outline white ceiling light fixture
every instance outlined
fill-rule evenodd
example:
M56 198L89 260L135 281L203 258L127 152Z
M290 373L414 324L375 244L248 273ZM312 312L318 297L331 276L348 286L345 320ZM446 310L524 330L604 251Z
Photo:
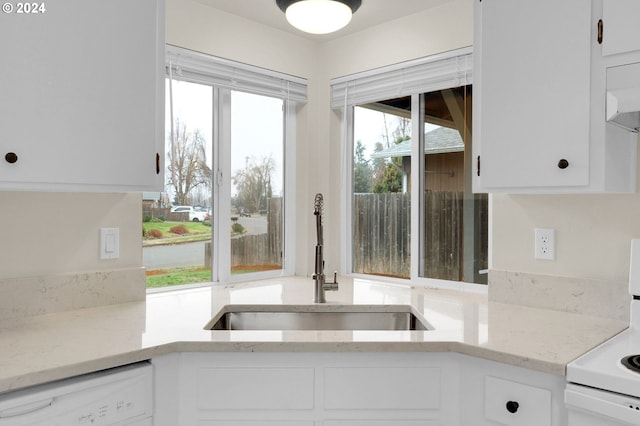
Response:
M325 34L337 31L347 25L350 21L353 13L360 7L362 0L276 0L278 7L284 12L289 23L296 28L302 31L313 34Z

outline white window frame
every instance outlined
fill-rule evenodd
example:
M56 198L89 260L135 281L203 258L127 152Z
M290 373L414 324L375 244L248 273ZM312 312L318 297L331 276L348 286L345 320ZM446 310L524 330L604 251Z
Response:
M341 189L342 206L341 211L343 228L341 234L341 251L346 254L342 258L341 269L353 276L369 279L376 279L375 275L353 273L353 240L353 197L354 110L355 106L367 103L406 96L411 96L412 110L412 134L417 135L417 142L412 147L412 170L419 171L411 175L411 197L412 201L411 218L411 262L409 279L390 279L385 277L385 281L472 292L486 293L488 285L421 277L422 239L420 223L424 213L420 208L422 198L421 190L424 165L421 154L424 150L424 125L421 113L424 109L423 93L472 84L472 48L468 47L440 54L331 80L332 90L332 108L342 110L342 144L344 148L342 152L343 175Z
M167 44L166 52L167 75L173 75L174 79L213 86L213 115L212 119L213 131L213 172L212 197L215 213L212 219L212 227L217 230L212 239L212 281L214 285L294 275L296 262L295 241L296 218L295 214L296 174L296 105L307 102L307 80L297 77L173 46ZM283 248L282 269L270 271L231 275L230 241L231 205L231 90L239 91L282 99L284 107L283 116L284 177L283 188L284 203L283 222Z

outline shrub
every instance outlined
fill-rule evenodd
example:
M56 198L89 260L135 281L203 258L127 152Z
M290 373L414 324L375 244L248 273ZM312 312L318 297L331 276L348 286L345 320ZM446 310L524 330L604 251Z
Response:
M163 236L163 232L157 229L150 229L147 231L147 235L151 238L162 238Z
M144 214L146 215L143 215L143 222L146 223L151 221L152 220L152 216L148 214Z
M178 225L170 228L170 232L180 235L187 234L188 232L188 231L184 225Z
M151 219L151 222L156 223L161 223L165 222L165 218L163 216L159 216Z
M143 238L146 237L147 237L147 231L145 227L143 225L142 230L142 234Z
M235 233L239 234L244 232L245 230L245 229L242 225L238 223L234 223L231 227L233 233Z

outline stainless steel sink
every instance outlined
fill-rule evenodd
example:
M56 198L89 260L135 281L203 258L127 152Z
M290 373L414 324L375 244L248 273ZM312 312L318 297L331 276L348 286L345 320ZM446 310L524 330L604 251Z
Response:
M411 306L405 305L287 305L283 306L247 305L228 305L204 327L209 330L429 330L424 321L414 314Z

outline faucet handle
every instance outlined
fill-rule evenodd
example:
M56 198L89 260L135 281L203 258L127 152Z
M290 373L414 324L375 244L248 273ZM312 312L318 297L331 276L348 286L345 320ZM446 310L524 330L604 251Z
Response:
M325 282L323 288L324 286L324 290L331 291L337 291L339 287L339 283L337 281L337 271L334 271L334 277L333 282Z

